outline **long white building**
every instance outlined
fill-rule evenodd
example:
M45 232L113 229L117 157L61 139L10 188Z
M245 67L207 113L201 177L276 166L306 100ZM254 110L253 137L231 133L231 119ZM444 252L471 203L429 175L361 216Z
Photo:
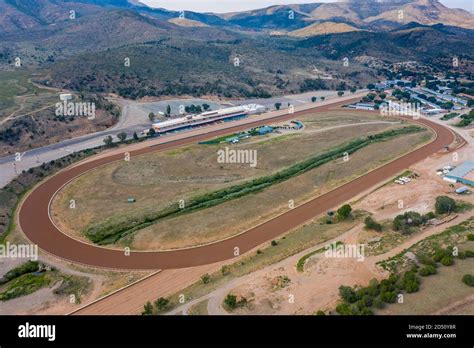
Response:
M152 126L156 133L163 133L182 130L221 121L227 121L229 120L243 118L256 113L262 112L266 109L264 106L257 104L250 104L241 106L226 108L202 113L198 115L190 115L161 122L155 123Z

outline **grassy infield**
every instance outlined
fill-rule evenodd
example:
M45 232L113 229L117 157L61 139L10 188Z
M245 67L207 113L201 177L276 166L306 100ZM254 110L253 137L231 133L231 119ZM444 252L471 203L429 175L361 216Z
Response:
M422 128L415 126L408 126L403 128L380 133L367 137L356 139L346 144L328 151L322 154L291 166L281 171L271 175L261 177L248 182L226 188L195 197L188 202L185 208L181 209L178 205L173 205L163 210L148 214L144 214L140 212L133 218L125 217L121 219L111 218L89 226L83 231L88 238L95 243L102 245L116 242L125 236L151 225L163 219L190 213L198 210L212 207L228 201L242 197L249 194L258 192L275 184L282 182L311 170L331 161L341 157L346 153L351 154L371 144L384 141L391 138L405 134L409 134L422 131Z

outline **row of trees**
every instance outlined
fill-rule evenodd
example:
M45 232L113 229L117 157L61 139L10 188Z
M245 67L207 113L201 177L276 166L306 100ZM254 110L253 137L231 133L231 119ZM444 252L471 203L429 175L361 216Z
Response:
M160 297L152 304L151 302L147 302L144 306L144 311L143 309L142 315L150 315L164 312L169 309L170 305L170 301L166 298Z
M193 113L193 114L200 113L211 110L210 104L204 103L201 105L196 105L192 104L184 107L183 111L188 114ZM168 104L166 108L165 115L166 117L170 117L172 112L171 105ZM156 114L152 113L151 111L148 115L150 122L154 122L156 118Z
M114 146L113 137L110 135L103 139L104 144L108 147L110 147ZM127 135L125 132L121 132L116 135L116 136L120 143L124 143L127 139ZM138 134L135 131L133 134L133 140L135 141L139 140Z

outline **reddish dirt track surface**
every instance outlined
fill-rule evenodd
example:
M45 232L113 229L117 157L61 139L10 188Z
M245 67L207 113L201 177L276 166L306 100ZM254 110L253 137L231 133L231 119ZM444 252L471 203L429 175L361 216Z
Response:
M64 185L80 175L97 167L123 159L123 153L107 156L77 164L56 174L33 189L20 206L19 215L20 227L29 240L39 246L43 251L72 262L91 266L111 269L136 270L175 269L203 265L234 258L235 247L242 254L265 242L269 241L313 218L326 212L340 205L377 184L389 179L410 166L441 150L454 141L456 135L447 128L425 119L412 121L432 128L438 134L434 141L335 189L245 232L225 240L199 247L168 251L132 252L126 255L124 251L107 249L78 241L61 232L52 222L49 215L49 205L56 192ZM160 151L247 129L264 124L268 124L268 120L252 122L250 118L248 124L226 128L208 133L137 150L130 153L132 160L134 156ZM327 111L342 104L338 103L273 118L272 122L288 120L307 114ZM350 102L344 100L344 105Z

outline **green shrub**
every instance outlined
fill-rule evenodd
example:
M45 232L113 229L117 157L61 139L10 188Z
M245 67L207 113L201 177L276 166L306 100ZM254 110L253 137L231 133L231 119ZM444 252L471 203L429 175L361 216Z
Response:
M230 267L227 265L225 265L221 267L221 274L224 276L228 275L230 272Z
M469 274L465 274L462 279L463 283L469 286L474 287L474 275Z
M382 230L382 225L375 220L370 216L369 216L365 218L364 222L367 229L374 230L378 232L381 232Z
M241 298L241 300L239 301L237 301L237 296L236 296L232 294L228 294L224 300L224 303L227 308L231 310L235 309L244 305L248 302L247 301L245 298Z
M431 258L425 255L422 255L418 257L419 262L424 265L427 266L432 266L436 267L436 262Z
M384 300L383 302L381 298L376 298L373 303L374 307L375 307L379 309L381 309L385 307Z
M153 312L153 304L152 306L151 302L147 302L144 306L144 311L143 309L142 315L151 315Z
M446 266L450 266L454 264L454 259L452 255L445 255L440 261L442 265Z
M474 234L468 234L467 237L468 240L470 241L474 241Z
M408 211L403 214L396 216L393 222L393 226L394 230L399 231L404 234L409 234L413 232L413 228L422 225L424 222L422 217L418 212Z
M336 306L336 312L341 315L352 315L351 305L350 307L350 305L346 303L343 303Z
M383 302L388 303L395 303L397 298L397 293L394 291L385 291L387 292L383 292L380 294L380 298Z
M436 262L441 262L442 259L446 256L452 256L452 250L450 249L437 249L434 254L433 256L433 260Z
M349 286L340 286L339 289L339 293L342 299L347 302L349 303L353 303L357 301L357 297L355 291Z
M211 280L211 278L209 274L208 273L204 274L202 277L201 275L201 279L203 283L204 284L208 284Z
M469 250L465 250L467 251L464 251L464 253L467 258L471 258L474 257L474 251Z
M236 295L228 294L224 300L224 304L230 309L235 309L237 306L237 297L235 296Z
M7 272L0 281L0 284L11 281L12 280L21 276L22 275L39 271L40 266L39 262L35 261L27 261L27 262Z
M161 297L160 297L154 303L157 310L159 312L166 310L169 304L169 300L165 298Z
M426 276L433 275L437 273L436 267L431 265L429 265L420 269L419 274L421 276Z
M344 204L346 205L341 206L337 211L338 218L341 220L345 220L346 219L350 216L352 211L352 207L348 204Z
M436 198L435 209L437 214L442 214L454 212L456 211L456 201L453 199L449 197L445 196L439 196Z
M423 219L427 221L432 219L436 218L436 214L434 212L430 212L428 213L424 215L423 214Z
M416 292L419 290L420 281L415 272L411 271L404 273L402 280L402 287L407 293L411 293Z
M0 295L0 301L5 301L19 297L31 294L44 287L49 285L52 279L45 273L37 274L31 273L27 273L10 281L6 287Z

